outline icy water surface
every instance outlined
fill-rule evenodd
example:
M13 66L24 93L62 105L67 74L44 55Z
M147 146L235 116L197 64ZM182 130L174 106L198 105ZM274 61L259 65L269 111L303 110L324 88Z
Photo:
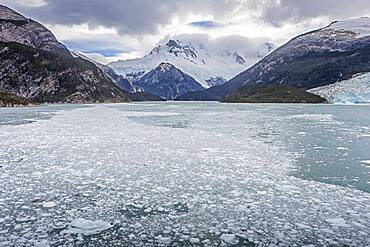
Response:
M167 103L78 106L49 106L34 108L0 109L0 246L240 246L266 245L297 246L366 246L370 244L370 106L306 105L250 105L207 103Z

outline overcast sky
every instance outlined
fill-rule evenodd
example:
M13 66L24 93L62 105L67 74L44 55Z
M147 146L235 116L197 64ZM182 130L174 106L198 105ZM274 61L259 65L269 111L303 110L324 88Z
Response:
M57 38L70 48L79 50L102 62L131 58L144 55L149 51L159 42L174 36L188 38L192 35L211 41L215 39L228 40L231 45L237 45L241 46L251 44L253 40L269 40L279 45L301 33L327 25L336 20L345 19L370 15L370 0L364 0L212 0L0 0L0 3L9 6L30 18L37 20L53 31Z

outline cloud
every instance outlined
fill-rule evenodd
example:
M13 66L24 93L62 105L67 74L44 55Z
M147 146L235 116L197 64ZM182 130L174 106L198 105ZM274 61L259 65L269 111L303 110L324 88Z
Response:
M316 18L337 19L348 18L370 14L370 0L312 0L308 1L288 0L103 0L4 0L0 0L20 10L29 16L48 24L71 25L88 24L91 29L101 26L108 28L114 28L121 35L136 35L157 34L164 27L170 25L175 21L190 23L191 27L212 28L219 26L219 23L236 22L262 22L269 25L280 27L287 23L304 23Z
M324 18L332 20L337 20L363 16L365 15L369 15L370 11L370 1L366 0L322 0L299 1L297 0L251 0L246 2L246 6L250 7L259 14L260 19L270 24L278 27L283 25L286 23L293 23L306 22L316 18Z
M125 56L141 56L151 50L154 45L164 37L185 34L200 38L197 34L208 34L203 39L220 39L216 42L221 48L222 44L232 44L236 47L246 46L253 47L260 36L269 37L276 44L281 44L301 33L328 25L331 21L367 15L370 13L370 0L312 0L308 1L290 0L0 0L1 3L13 8L30 18L37 20L48 27L63 42L74 49L78 49L93 54L97 53L112 59ZM249 36L249 40L244 39Z
M206 34L183 34L181 35L177 35L170 38L173 39L191 43L193 45L202 47L204 46L213 51L218 52L227 51L231 51L247 55L254 55L262 46L266 44L266 43L271 41L267 38L262 37L260 38L248 38L243 36L237 35L233 35L225 36L217 38L213 38ZM166 37L161 43L167 42L170 37Z
M216 15L221 17L229 13L240 4L240 0L204 0L200 1L196 0L136 0L62 0L43 0L44 4L37 7L31 7L23 2L28 1L41 1L39 0L13 0L13 6L17 6L24 13L43 22L50 24L69 25L78 25L86 23L92 28L99 26L114 28L122 35L133 34L153 34L157 32L161 26L169 25L175 19L185 19L195 15Z

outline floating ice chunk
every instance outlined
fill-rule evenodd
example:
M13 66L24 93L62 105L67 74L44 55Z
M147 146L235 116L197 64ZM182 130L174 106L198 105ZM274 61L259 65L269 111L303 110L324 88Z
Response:
M35 217L18 217L17 219L16 217L16 222L19 223L23 223L33 221L37 220L36 219Z
M348 225L347 225L345 220L342 218L333 218L325 220L333 226L342 227L348 227Z
M233 234L222 234L220 237L221 240L228 244L237 244L238 242L238 241L235 235Z
M145 209L144 212L145 213L151 213L152 212L152 208L148 207L150 208Z
M62 231L62 233L69 234L93 235L98 234L113 227L110 223L100 220L95 221L87 220L82 218L78 218L71 222L66 230Z
M370 165L370 160L364 160L362 161L361 162L361 163Z
M43 202L43 207L46 208L51 208L56 206L57 205L53 202L45 202L44 204Z
M337 150L350 150L348 148L342 147L338 147Z
M164 237L161 235L158 236L154 238L158 241L157 242L165 244L170 244L171 242L171 238L167 237Z
M200 239L196 238L190 238L189 241L190 243L195 244L200 243Z
M165 193L163 192L166 192L171 191L167 188L159 186L158 188L157 186L157 191Z

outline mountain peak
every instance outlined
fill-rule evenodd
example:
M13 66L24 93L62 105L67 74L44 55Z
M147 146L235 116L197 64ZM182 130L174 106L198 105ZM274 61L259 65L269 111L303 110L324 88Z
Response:
M257 47L253 48L246 46L245 49L236 49L233 47L214 46L212 42L182 39L172 38L162 42L152 49L150 53L141 58L134 59L109 63L118 73L126 76L135 73L139 73L144 74L153 69L163 62L169 63L185 73L191 76L204 87L207 88L223 83L256 62L269 53L275 48L273 44L265 42ZM215 79L213 78L224 78L224 80Z
M202 91L205 89L196 80L170 63L166 62L161 62L158 66L147 73L142 77L134 83L145 92L148 92L161 97L165 99L171 100L176 98L180 95L193 91Z
M183 47L178 43L178 41L170 39L166 44L167 47L172 47L179 48Z
M172 70L172 69L176 69L175 66L167 62L162 62L162 63L158 65L157 69L161 70L162 72L166 72Z

